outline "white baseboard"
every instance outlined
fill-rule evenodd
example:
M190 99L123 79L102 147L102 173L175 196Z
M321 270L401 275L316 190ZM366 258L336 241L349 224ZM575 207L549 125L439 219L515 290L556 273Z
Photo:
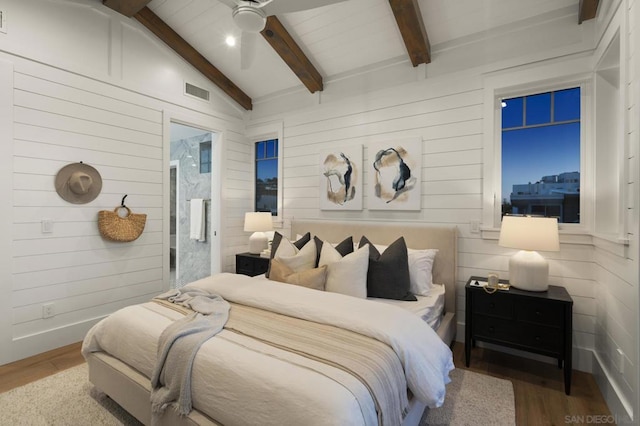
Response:
M12 362L55 349L64 346L78 342L83 340L85 335L91 327L104 317L99 317L62 327L48 330L38 333L14 339L11 342L10 358L8 362Z
M615 424L620 425L635 424L633 414L633 407L632 403L623 397L611 375L604 365L596 352L592 351L594 360L593 365L593 375L598 385L608 407L612 414ZM614 423L612 421L608 423Z

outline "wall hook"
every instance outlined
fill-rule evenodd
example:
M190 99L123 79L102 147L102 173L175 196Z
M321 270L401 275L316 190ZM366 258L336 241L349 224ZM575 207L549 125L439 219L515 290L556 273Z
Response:
M125 202L125 198L129 195L127 194L125 194L122 199L121 203L121 207L126 207L124 203Z

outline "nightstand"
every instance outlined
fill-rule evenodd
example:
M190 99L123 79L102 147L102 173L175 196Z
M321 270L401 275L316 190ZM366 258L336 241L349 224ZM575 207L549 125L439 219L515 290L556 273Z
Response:
M246 252L242 253L236 254L236 273L250 276L254 276L266 273L269 265L270 258L262 257L258 254L253 254Z
M560 369L564 363L564 374L565 394L570 395L572 364L572 311L573 301L564 287L550 286L546 292L532 292L511 288L506 291L500 290L490 294L480 287L474 287L469 284L477 280L486 282L486 278L472 276L465 286L466 307L465 318L465 359L467 367L470 363L471 349L477 340L556 358Z

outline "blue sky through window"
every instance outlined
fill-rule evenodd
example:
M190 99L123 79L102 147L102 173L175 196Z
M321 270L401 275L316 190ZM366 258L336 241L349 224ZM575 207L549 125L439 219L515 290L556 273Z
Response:
M502 111L502 199L509 200L513 185L539 182L543 176L580 171L580 87L553 92L553 97L550 92L528 96L524 102L524 97L505 99Z

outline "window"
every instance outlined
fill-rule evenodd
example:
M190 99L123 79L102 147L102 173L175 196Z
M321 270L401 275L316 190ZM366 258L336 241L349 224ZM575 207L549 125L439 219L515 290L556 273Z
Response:
M272 216L277 216L278 192L278 139L269 139L271 140L260 141L255 143L255 211L260 212L271 212Z
M200 153L200 174L207 173L211 173L211 141L206 142L202 142L199 147Z
M558 218L560 223L580 223L580 198L581 130L580 115L581 101L580 86L567 89L534 94L502 100L502 214L527 214Z

